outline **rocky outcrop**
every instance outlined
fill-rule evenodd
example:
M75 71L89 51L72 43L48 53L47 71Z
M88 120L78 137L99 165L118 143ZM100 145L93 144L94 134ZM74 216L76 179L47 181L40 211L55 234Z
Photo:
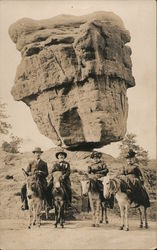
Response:
M70 149L77 148L84 148L100 147L113 141L121 140L125 134L128 111L128 103L126 93L127 89L135 85L134 79L132 75L132 66L130 57L131 53L131 48L125 45L130 41L129 31L125 30L122 20L116 15L110 12L96 12L90 15L79 17L62 15L47 20L37 21L26 18L20 20L10 26L9 33L11 38L16 45L17 49L21 52L22 58L21 62L17 69L15 84L12 89L12 94L16 100L25 102L30 108L33 118L37 125L41 133L48 137L57 145L64 146Z

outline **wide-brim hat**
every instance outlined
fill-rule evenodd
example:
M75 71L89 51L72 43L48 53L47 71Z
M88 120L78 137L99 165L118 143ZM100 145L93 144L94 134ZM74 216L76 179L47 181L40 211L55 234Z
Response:
M35 147L37 148L33 148L35 149L31 152L33 153L37 152L42 153L43 153L43 152L40 147Z
M134 150L130 149L127 154L125 158L134 158L136 154L136 152Z
M101 152L94 151L92 152L90 157L93 159L94 158L101 158L102 154Z
M63 151L59 151L56 153L56 157L58 160L58 156L61 154L64 155L65 159L67 157L67 153Z

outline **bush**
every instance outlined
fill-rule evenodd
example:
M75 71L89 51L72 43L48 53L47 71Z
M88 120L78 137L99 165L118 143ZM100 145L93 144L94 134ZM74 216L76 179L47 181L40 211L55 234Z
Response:
M5 141L2 143L2 147L3 151L11 153L18 153L19 151L19 149L23 140L20 138L16 136L11 135L11 137L10 135L11 141L9 142Z

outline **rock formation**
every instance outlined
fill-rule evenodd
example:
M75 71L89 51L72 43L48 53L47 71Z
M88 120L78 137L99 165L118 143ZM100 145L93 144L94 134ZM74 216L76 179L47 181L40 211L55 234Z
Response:
M35 20L24 18L11 25L9 29L9 33L12 40L16 45L22 56L21 62L17 69L15 83L12 89L12 94L15 100L25 102L30 108L34 120L39 128L40 132L52 140L56 145L63 146L70 149L77 149L100 147L114 141L121 140L125 134L128 111L128 103L126 94L127 88L135 86L134 79L132 75L131 50L126 44L130 41L130 37L129 32L125 29L122 21L118 16L111 12L96 12L89 15L79 17L66 15L57 16L51 19L35 21Z

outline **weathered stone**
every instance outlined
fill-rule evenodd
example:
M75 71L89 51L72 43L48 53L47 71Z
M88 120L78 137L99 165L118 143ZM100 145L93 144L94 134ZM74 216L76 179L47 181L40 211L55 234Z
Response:
M122 20L116 15L110 12L96 12L89 15L80 17L70 16L58 16L48 20L36 21L25 18L18 21L10 26L9 33L11 38L16 44L18 50L21 51L22 59L20 64L17 69L15 84L12 89L12 94L17 101L21 100L29 106L34 120L39 128L40 132L52 140L56 145L65 146L69 148L84 148L100 147L113 141L121 140L125 134L128 109L128 105L126 93L127 88L135 86L134 79L132 75L132 66L130 57L132 49L124 44L130 41L130 36L128 31L124 27Z

